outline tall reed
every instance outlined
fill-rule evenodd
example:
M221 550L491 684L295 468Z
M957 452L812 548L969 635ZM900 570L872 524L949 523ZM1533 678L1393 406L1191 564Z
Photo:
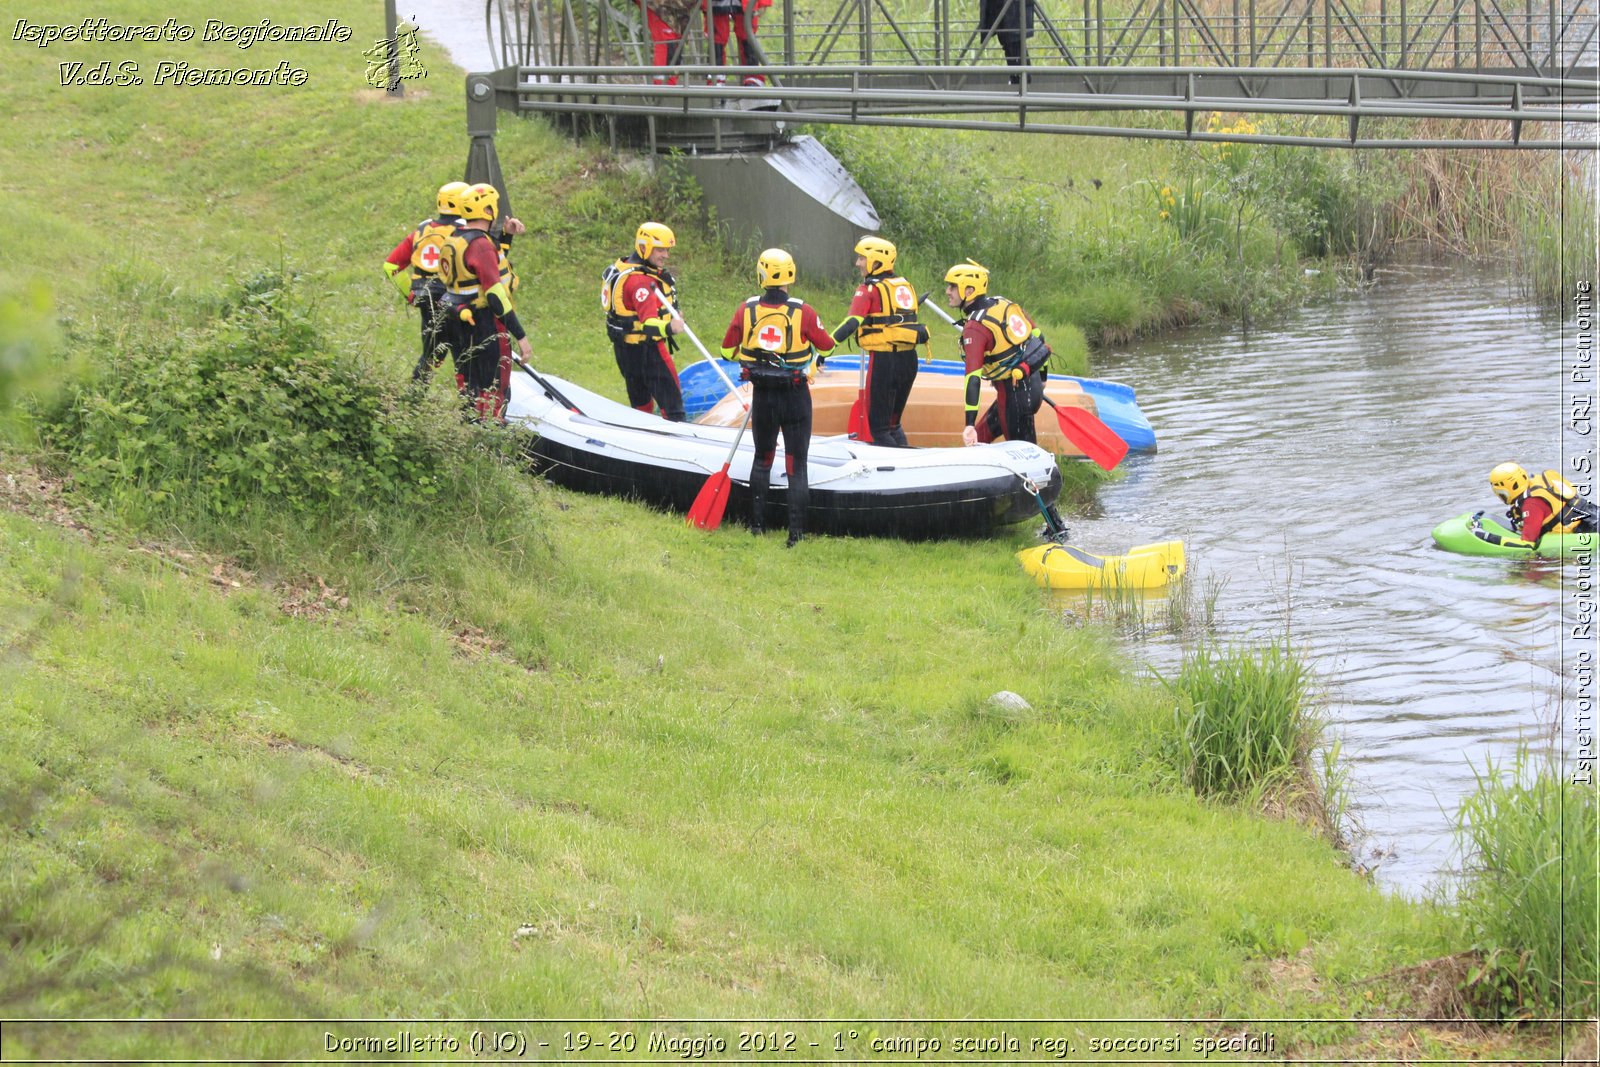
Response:
M1526 297L1541 304L1559 307L1571 299L1578 279L1595 280L1600 265L1597 260L1596 194L1593 175L1594 160L1568 161L1555 188L1548 196L1524 198L1518 205L1513 251L1519 285Z
M1456 910L1480 962L1469 972L1465 993L1472 1008L1485 1018L1506 1019L1555 1014L1573 1018L1595 1015L1597 1005L1596 979L1600 972L1600 805L1592 784L1575 784L1548 760L1537 759L1522 748L1508 768L1497 768L1491 761L1478 776L1478 789L1459 810L1457 833L1464 864Z

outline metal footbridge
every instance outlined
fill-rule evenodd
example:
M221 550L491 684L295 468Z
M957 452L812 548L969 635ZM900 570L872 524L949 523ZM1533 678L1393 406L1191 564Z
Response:
M487 31L502 68L468 76L469 129L475 144L492 137L496 110L546 113L631 143L690 152L740 151L775 144L800 123L838 123L1357 148L1595 149L1600 97L1596 0L1133 0L779 0L761 12L745 66L715 66L711 33L693 0L487 0ZM676 41L652 40L651 24L673 26ZM1032 36L1005 33L1031 11Z

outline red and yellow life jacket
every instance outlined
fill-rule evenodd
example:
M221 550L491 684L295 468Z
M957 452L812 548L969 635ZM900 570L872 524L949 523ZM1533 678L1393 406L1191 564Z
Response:
M789 371L804 370L813 357L813 347L804 335L802 320L805 305L802 300L791 298L779 305L762 303L760 297L752 297L743 304L742 338L736 352L737 360L754 368L763 367Z
M481 308L488 306L488 294L483 290L479 279L467 264L465 257L471 242L478 239L494 240L490 234L483 230L455 227L442 244L443 252L440 263L439 279L444 285L451 305ZM503 248L497 245L496 252L501 277L499 284L504 311L513 311L510 294L515 284Z
M1550 516L1543 528L1537 531L1521 530L1522 539L1536 543L1548 533L1563 534L1577 531L1588 517L1588 509L1576 489L1553 468L1530 478L1529 487L1512 506L1509 513L1518 528L1522 527L1523 502L1533 496L1543 501L1550 507Z
M625 305L623 297L629 284L642 284L651 288L657 288L668 301L676 301L675 280L669 271L658 271L648 264L639 262L635 257L627 256L619 259L602 273L601 304L606 314L607 335L628 344L638 344L648 339L640 328L637 313Z
M1004 378L1020 378L1042 366L1050 353L1034 323L1019 305L1003 297L995 296L981 299L968 309L968 321L977 321L987 328L993 337L993 344L979 372L981 377L991 381Z
M906 351L927 340L926 327L919 325L917 314L919 300L914 288L903 278L897 275L867 280L877 292L879 312L862 318L857 337L862 348L870 352Z
M412 251L410 263L413 290L430 282L437 283L445 252L445 243L455 228L455 224L429 219L419 224L412 236Z

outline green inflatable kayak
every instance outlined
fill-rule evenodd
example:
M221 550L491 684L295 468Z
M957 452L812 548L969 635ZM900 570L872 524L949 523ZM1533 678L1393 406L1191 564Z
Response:
M1535 556L1550 558L1563 558L1595 552L1600 535L1592 532L1569 534L1552 534L1545 536L1534 550L1505 546L1485 540L1472 529L1473 515L1464 514L1439 524L1432 531L1432 537L1441 548L1461 554L1509 558L1529 558ZM1490 519L1482 517L1479 521L1481 533L1514 539L1516 534Z

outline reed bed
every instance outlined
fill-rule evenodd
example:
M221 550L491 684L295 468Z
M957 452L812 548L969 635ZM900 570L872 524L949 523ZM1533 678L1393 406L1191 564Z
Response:
M1346 844L1340 828L1346 804L1347 785L1338 742L1325 743L1326 722L1316 709L1313 673L1285 638L1257 647L1220 648L1204 644L1186 656L1175 680L1161 679L1178 698L1172 754L1182 777L1198 796L1242 802L1274 815L1296 818L1314 826L1338 846Z

